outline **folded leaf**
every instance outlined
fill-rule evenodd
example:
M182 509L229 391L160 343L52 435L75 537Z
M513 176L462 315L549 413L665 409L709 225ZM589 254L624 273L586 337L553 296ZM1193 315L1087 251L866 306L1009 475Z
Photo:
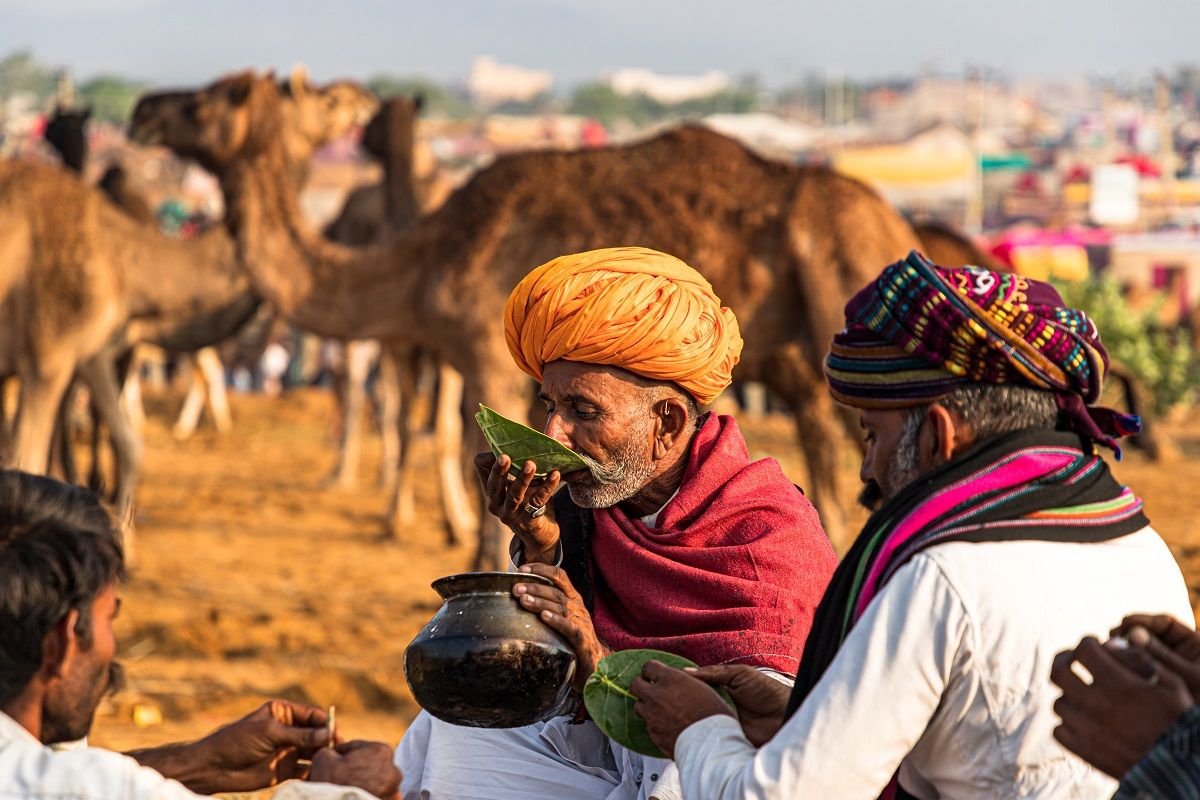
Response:
M613 653L600 661L595 671L586 681L583 693L584 701L589 714L597 726L614 741L632 751L657 758L666 758L665 754L655 745L648 734L645 721L632 710L637 699L630 691L631 682L641 674L646 662L653 659L673 668L697 667L695 663L683 657L652 649L634 649ZM717 691L732 706L732 701L722 688Z
M556 470L562 473L589 469L581 457L554 439L516 421L505 418L492 409L481 404L475 417L493 453L498 457L502 454L509 456L518 469L527 461L535 462L537 476L544 476Z

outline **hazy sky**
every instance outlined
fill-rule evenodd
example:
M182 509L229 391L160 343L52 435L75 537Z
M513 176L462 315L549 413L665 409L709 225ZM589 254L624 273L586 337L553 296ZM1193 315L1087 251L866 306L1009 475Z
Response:
M774 84L793 80L809 70L835 69L856 77L912 73L926 65L953 72L971 63L999 68L1017 77L1134 73L1200 59L1200 0L876 0L688 0L679 3L656 0L343 0L274 2L247 0L0 0L0 55L28 46L43 61L71 67L80 79L108 70L163 83L195 83L243 66L284 68L301 59L319 79L341 75L361 77L380 71L454 79L464 77L474 56L487 53L505 62L552 70L562 87L623 65L680 73L719 68L734 74L755 71Z

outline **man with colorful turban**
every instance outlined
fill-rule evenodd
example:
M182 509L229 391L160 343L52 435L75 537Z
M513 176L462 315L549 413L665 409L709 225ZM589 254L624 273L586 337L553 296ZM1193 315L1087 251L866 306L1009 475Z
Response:
M676 759L687 799L814 797L1022 798L1109 797L1117 784L1057 743L1051 665L1056 653L1135 611L1162 611L1191 619L1186 585L1168 549L1145 517L1141 500L1115 480L1096 451L1136 428L1136 420L1095 407L1108 363L1097 329L1083 312L1067 308L1051 285L976 268L942 269L915 253L888 268L847 304L845 329L835 337L825 367L831 390L840 403L859 410L867 444L861 475L873 514L837 571L817 612L794 687L790 692L734 665L702 669L692 675L651 662L631 688L655 741ZM725 685L740 708L736 719L707 684Z
M555 585L521 584L513 589L521 604L563 634L576 650L575 688L580 690L600 658L611 651L647 647L673 652L703 665L741 664L790 678L799 666L804 638L836 560L813 508L772 459L753 460L733 418L700 411L728 386L742 346L737 321L701 275L674 256L643 248L625 246L560 257L534 270L513 290L503 314L507 341L517 365L537 380L548 414L545 432L582 456L589 469L535 480L535 465L482 454L476 459L490 509L516 533L510 550L516 568L549 578ZM680 798L667 761L643 758L607 741L574 698L575 706L549 722L513 730L462 729L420 714L397 751L397 763L405 775L404 796L438 798Z

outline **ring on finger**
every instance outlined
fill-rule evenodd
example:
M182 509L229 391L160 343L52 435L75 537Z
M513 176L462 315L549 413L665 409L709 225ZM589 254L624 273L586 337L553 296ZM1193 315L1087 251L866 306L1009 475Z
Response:
M531 519L535 519L544 515L546 511L546 505L535 506L527 502L524 507L525 513L529 515Z

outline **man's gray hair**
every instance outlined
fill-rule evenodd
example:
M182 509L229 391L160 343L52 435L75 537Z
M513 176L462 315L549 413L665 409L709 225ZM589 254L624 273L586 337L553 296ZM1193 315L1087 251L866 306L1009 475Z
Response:
M967 383L957 388L938 402L956 414L973 433L977 440L1028 428L1054 429L1058 426L1059 414L1055 396L1048 391L1012 384ZM913 409L914 414L924 415L926 408Z

